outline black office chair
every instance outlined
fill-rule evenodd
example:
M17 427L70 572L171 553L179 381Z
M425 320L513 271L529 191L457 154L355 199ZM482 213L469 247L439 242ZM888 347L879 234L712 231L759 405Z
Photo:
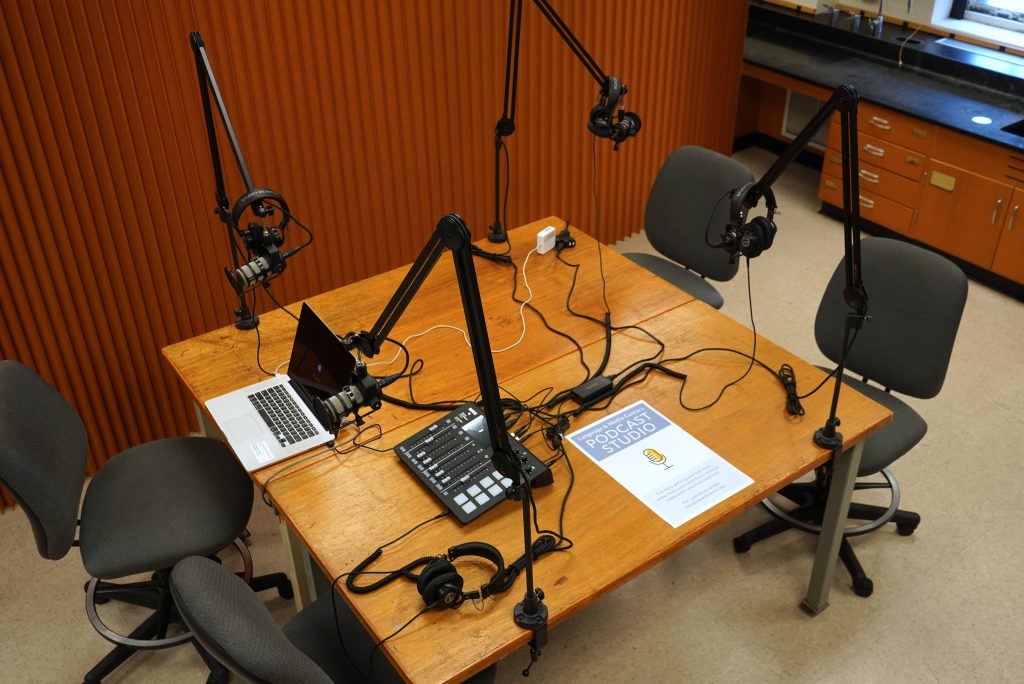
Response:
M203 557L190 557L179 562L170 573L170 588L181 615L192 632L205 649L234 673L248 681L271 684L327 684L342 682L399 682L403 681L382 652L374 652L374 642L341 596L332 602L330 593L321 596L280 629L265 606L243 582L216 562ZM470 679L475 684L494 682L497 667L492 665Z
M738 267L724 250L709 247L707 241L717 241L729 220L728 193L754 180L751 171L739 161L702 147L685 146L677 149L670 155L658 173L649 195L645 213L645 231L650 244L665 258L645 253L625 253L626 257L658 276L717 309L724 304L723 296L706 280L728 281L736 275Z
M892 522L901 536L911 535L921 520L919 514L899 509L900 491L888 466L907 453L923 438L928 426L915 410L890 393L890 389L919 399L936 397L943 385L967 294L967 281L963 272L947 259L923 248L891 239L873 238L862 241L863 280L868 294L868 320L856 334L847 361L847 370L865 377L864 382L845 375L843 393L855 389L893 411L892 421L867 437L857 478L881 474L885 482L856 482L855 490L886 488L891 490L891 503L884 507L851 502L848 518L870 521L845 530L839 556L852 576L854 593L866 597L872 594L873 582L866 576L849 543L849 537L865 534ZM748 552L752 544L791 528L819 534L828 491L830 467L818 468L813 482L789 484L778 492L797 506L785 510L767 498L763 503L775 518L733 540L736 553ZM840 356L844 318L848 309L842 298L846 272L841 262L828 284L815 320L815 335L820 351L835 362Z
M85 682L98 682L137 650L171 647L192 639L186 630L168 636L168 627L180 620L166 585L174 563L190 555L214 555L233 543L243 558L245 580L251 580L251 557L238 536L244 531L251 512L254 488L246 472L222 442L205 438L170 438L135 446L107 461L93 477L83 499L81 493L86 473L87 436L81 419L60 393L37 374L17 361L0 360L0 485L9 490L30 521L40 556L54 560L64 557L72 546L79 546L84 567L92 578L87 584L86 610L92 625L116 647L84 677ZM154 613L126 637L105 626L95 606L115 599L152 609ZM259 589L275 586L284 597L291 597L291 584L282 572L253 580ZM213 673L213 680L226 680L227 672L214 660L198 648ZM150 580L115 584L107 581L151 572Z

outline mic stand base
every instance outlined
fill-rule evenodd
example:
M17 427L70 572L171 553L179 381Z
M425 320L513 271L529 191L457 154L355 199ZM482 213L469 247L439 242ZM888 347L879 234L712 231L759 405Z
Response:
M529 629L535 632L543 630L546 637L546 632L548 613L548 607L541 602L539 594L531 600L526 598L521 602L516 604L514 611L514 621L516 625L524 629ZM532 602L534 605L527 605Z
M820 447L830 449L834 451L841 448L843 444L843 437L841 433L835 431L834 426L826 426L817 430L814 435L814 443Z
M250 311L247 306L244 306L235 310L235 317L236 315L235 327L240 330L248 330L255 329L259 324L259 317Z
M508 241L508 234L501 228L500 223L490 226L487 238L490 242L499 243L504 243Z

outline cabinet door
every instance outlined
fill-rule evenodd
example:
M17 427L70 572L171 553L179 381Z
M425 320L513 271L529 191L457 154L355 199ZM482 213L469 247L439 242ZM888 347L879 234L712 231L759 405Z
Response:
M932 159L927 166L920 193L918 214L910 229L911 237L984 268L989 269L1008 213L1012 190L1010 186Z
M1015 188L1011 198L1009 211L1003 227L992 263L991 270L998 274L1011 279L1019 283L1024 283L1024 191Z

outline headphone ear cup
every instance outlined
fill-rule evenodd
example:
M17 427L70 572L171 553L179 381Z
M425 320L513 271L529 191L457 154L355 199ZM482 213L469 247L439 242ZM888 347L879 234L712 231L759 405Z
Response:
M764 237L762 252L767 250L772 246L774 238L776 234L777 228L772 220L766 217L760 217L754 220L757 221L762 225Z
M464 580L455 568L453 564L444 559L438 559L430 562L424 569L417 580L417 589L424 601L429 606L435 604L443 608L454 608L461 604L463 597L462 592Z
M755 258L769 248L772 244L776 230L775 225L765 217L756 217L744 226L741 235L741 253L750 258Z
M611 124L611 112L604 104L600 103L593 107L590 113L588 124L588 128L592 134L599 137L608 138L612 135Z

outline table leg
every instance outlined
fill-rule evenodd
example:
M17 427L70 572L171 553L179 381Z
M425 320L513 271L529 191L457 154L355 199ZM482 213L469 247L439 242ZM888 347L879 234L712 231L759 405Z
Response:
M802 605L813 614L818 614L828 606L828 599L833 579L850 502L863 450L863 441L850 449L843 451L834 461L831 482L823 521L808 589Z

